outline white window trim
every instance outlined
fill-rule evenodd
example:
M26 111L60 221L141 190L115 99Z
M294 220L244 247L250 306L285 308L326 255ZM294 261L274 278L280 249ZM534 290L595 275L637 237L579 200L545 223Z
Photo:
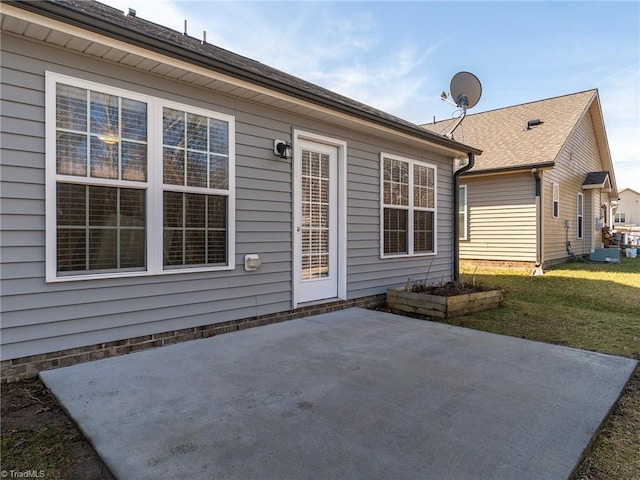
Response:
M463 215L464 219L463 224L463 229L464 233L458 232L459 236L459 240L468 240L468 212L467 195L468 191L467 189L467 185L459 185L459 189L464 189L464 208ZM459 210L458 216L461 214ZM460 210L460 204L458 206ZM458 218L455 219L458 221Z
M380 172L379 176L380 186L380 209L379 213L380 229L379 235L380 249L380 259L386 259L412 257L435 256L437 252L438 243L437 220L438 207L437 166L424 161L409 158L387 153L381 151L380 156ZM434 231L433 236L434 248L433 252L422 252L414 253L414 237L413 224L414 218L413 189L413 166L417 164L434 170L434 208L420 208L420 210L433 211L434 215ZM386 205L384 202L384 159L396 160L409 163L409 205L405 207L400 205ZM408 211L407 226L407 247L408 253L392 254L385 254L384 249L384 211L385 207L401 209L405 209Z
M45 149L46 209L45 213L46 231L46 282L60 282L176 274L235 270L235 118L236 117L127 90L47 71L45 75L45 117L46 125ZM146 269L137 271L72 274L61 276L57 275L57 252L56 181L65 179L75 184L102 185L106 184L115 186L116 182L93 178L57 175L56 169L56 83L63 83L69 85L141 101L147 103L148 159L161 159L157 161L147 161L147 182L116 181L118 187L144 188L147 192L146 201ZM228 122L229 160L228 164L229 178L228 190L200 189L190 187L168 186L168 190L177 190L214 195L219 194L227 196L227 266L208 266L165 269L163 265L163 178L162 145L162 107L174 108Z
M558 183L554 182L552 184L552 218L560 218L560 188ZM557 202L557 215L555 205Z
M577 193L577 199L576 232L576 239L584 239L584 195L581 193ZM580 229L580 224L582 223L582 229Z

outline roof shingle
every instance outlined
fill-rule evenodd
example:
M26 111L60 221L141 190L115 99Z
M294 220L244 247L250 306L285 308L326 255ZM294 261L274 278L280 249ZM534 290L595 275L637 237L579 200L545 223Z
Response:
M418 125L271 67L262 63L205 42L198 39L133 15L125 15L123 11L93 0L51 0L35 2L28 0L5 0L27 10L36 11L60 20L87 28L106 35L148 48L237 77L300 98L378 123L449 148L481 154L480 150L465 146L427 131Z
M483 149L483 155L477 158L471 172L533 167L543 165L552 165L577 123L597 95L597 90L586 91L485 112L467 115L453 135L455 140ZM446 133L451 127L452 120L423 125L424 128L440 134ZM542 124L526 129L529 120L542 120Z
M609 173L605 171L600 171L598 172L589 172L586 176L582 186L602 186L608 181Z

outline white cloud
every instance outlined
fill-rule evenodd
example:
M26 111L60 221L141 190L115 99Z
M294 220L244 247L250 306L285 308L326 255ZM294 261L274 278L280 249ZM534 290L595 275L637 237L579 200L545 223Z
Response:
M346 15L332 7L316 2L301 2L287 3L285 8L272 3L238 2L178 2L170 0L104 0L110 5L123 10L133 7L139 17L182 31L184 18L188 20L188 34L201 39L203 30L207 30L207 42L256 60L374 107L416 122L426 120L425 106L429 101L425 92L439 92L443 87L426 88L430 79L425 61L444 43L439 41L429 48L419 50L414 44L388 44L384 42L380 26L368 11L357 10ZM194 18L195 8L199 15Z

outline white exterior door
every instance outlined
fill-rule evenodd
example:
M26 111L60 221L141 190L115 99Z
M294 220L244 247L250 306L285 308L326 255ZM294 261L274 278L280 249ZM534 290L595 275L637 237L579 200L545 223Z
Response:
M296 303L301 303L338 297L339 274L338 255L338 147L308 140L301 139L296 142L294 157L295 166L294 225L294 284Z

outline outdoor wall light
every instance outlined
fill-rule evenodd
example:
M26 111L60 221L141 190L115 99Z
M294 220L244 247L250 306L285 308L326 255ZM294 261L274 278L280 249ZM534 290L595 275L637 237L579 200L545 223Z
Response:
M291 157L291 144L283 140L276 139L274 142L274 146L273 148L274 154L284 159Z

